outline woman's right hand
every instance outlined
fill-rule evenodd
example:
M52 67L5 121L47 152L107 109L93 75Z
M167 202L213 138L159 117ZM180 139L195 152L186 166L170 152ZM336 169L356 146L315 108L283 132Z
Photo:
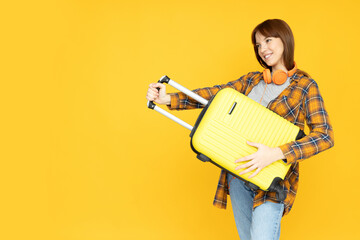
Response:
M146 95L147 100L152 101L153 101L158 104L163 104L170 105L171 99L169 94L166 94L166 87L164 84L158 83L151 83L149 86L147 93L147 97ZM159 88L160 88L160 90L156 89Z

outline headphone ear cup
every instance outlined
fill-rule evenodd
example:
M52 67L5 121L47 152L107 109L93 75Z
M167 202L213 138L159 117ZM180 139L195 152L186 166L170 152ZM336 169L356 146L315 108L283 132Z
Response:
M269 69L265 69L263 72L263 76L265 83L270 84L272 81L271 77L271 73Z
M273 74L273 82L278 85L281 85L286 82L287 78L287 73L281 70L276 70Z

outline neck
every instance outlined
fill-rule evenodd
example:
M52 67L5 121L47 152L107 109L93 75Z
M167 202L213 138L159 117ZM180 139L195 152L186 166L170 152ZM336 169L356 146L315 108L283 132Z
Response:
M272 72L274 72L278 70L281 70L286 72L287 74L288 70L288 68L287 70L283 61L283 58L281 61L276 64L277 65L272 66Z
M288 71L285 66L281 65L283 66L273 66L272 68L272 72L274 72L278 70L282 70L283 71L288 72Z

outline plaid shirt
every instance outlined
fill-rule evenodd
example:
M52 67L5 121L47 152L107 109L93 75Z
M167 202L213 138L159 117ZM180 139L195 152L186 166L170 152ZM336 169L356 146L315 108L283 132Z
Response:
M326 112L323 99L320 94L317 83L312 79L298 73L295 73L291 78L291 84L277 97L268 103L268 108L298 126L303 130L305 119L310 131L307 136L299 140L290 142L286 144L279 146L286 158L287 163L292 165L285 178L281 183L284 189L287 189L287 197L283 202L285 206L284 215L288 214L291 209L295 199L297 191L299 178L299 162L331 147L334 145L334 136L327 112ZM215 85L214 87L197 89L193 91L204 98L210 100L221 88L232 88L246 95L264 78L261 72L250 72L237 80L221 85ZM171 103L168 108L178 110L200 108L204 106L182 93L173 93L171 96ZM222 169L213 205L217 207L224 209L226 208L228 191L227 172ZM276 202L275 192L269 192L257 190L254 200L253 209L266 201Z

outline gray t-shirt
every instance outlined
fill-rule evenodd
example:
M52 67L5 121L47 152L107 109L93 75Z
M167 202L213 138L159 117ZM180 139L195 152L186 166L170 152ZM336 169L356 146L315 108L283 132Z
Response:
M277 85L273 83L267 84L267 86L264 94L264 90L266 85L265 81L260 81L252 90L248 95L250 98L259 103L262 96L263 96L263 98L261 102L261 105L265 106L266 108L270 101L271 101L277 97L284 89L290 85L290 77L288 77L285 83L281 85Z

